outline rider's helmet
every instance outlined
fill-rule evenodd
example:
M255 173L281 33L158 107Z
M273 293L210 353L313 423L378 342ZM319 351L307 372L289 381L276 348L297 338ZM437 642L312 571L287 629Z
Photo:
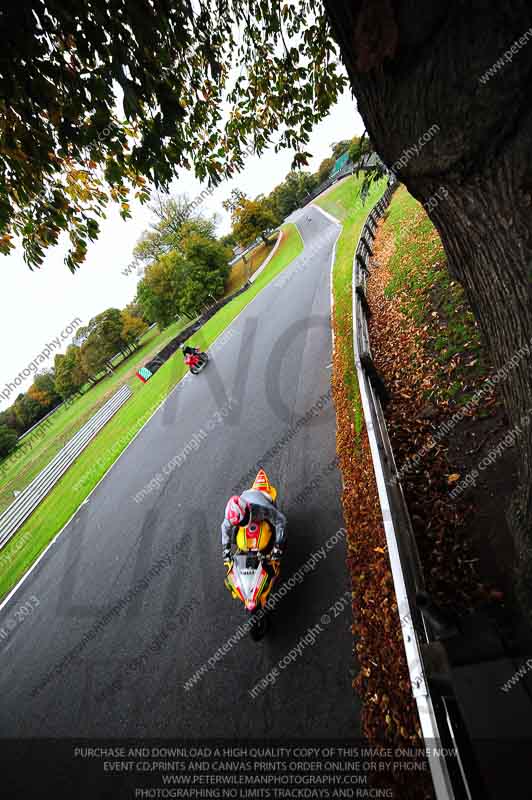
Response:
M225 516L233 527L240 526L244 521L249 520L250 510L250 506L248 502L244 500L239 496L235 495L230 498L226 506L225 512Z

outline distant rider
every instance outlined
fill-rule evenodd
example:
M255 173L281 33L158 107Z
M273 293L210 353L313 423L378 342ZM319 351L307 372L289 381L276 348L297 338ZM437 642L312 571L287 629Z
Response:
M239 527L245 527L252 521L258 523L265 520L269 522L274 529L275 533L274 546L271 553L272 560L280 560L286 540L285 530L286 526L286 518L266 496L264 492L254 489L245 490L240 496L235 495L230 498L226 506L224 519L221 526L221 538L224 564L231 561L231 545Z
M186 360L187 356L195 355L200 355L201 352L199 348L188 346L190 345L182 345L182 351L185 358Z

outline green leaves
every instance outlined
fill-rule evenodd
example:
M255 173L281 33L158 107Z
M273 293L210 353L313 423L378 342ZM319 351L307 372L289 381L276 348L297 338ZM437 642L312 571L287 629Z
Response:
M279 4L246 0L206 0L193 10L188 0L82 0L74 5L45 0L42 4L9 4L3 13L5 28L11 32L2 49L0 69L0 252L9 252L12 235L21 234L27 262L32 267L41 265L47 248L56 242L59 230L68 230L73 246L65 261L73 271L83 261L86 245L99 231L95 221L110 200L120 203L122 216L128 217L131 192L145 202L149 186L138 187L139 176L164 191L181 168L193 168L197 177L215 185L242 168L250 140L259 155L269 144L296 149L295 165L305 165L305 147L314 124L326 115L347 80L335 62L336 52L322 5L316 0ZM74 170L88 173L83 192L74 192L66 176ZM52 191L66 200L48 205Z

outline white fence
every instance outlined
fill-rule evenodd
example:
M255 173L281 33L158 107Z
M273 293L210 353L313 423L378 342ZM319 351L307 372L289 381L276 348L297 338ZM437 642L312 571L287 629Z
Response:
M30 483L0 517L0 548L4 546L35 509L90 442L132 394L130 387L125 384L109 399L67 443L52 460Z

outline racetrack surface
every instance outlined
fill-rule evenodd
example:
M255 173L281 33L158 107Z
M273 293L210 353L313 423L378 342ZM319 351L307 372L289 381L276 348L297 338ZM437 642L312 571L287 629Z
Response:
M219 528L225 503L234 490L248 488L260 463L279 490L278 502L288 519L288 547L282 569L282 582L286 582L342 525L339 475L335 467L335 419L331 396L330 272L332 249L340 228L311 206L293 216L306 246L302 254L249 304L231 325L225 343L211 347L211 362L199 376L187 376L136 437L23 583L0 611L0 625L9 635L0 639L1 736L6 737L212 737L345 738L359 734L359 708L351 687L352 646L350 604L336 616L330 607L349 590L343 540L318 559L315 568L287 592L272 613L272 631L258 644L245 635L187 691L183 684L225 644L245 620L244 608L224 589ZM285 663L272 685L250 697L249 693L317 623L323 628L300 648L293 663ZM314 408L316 416L303 424L300 419ZM296 499L307 489L305 501Z

